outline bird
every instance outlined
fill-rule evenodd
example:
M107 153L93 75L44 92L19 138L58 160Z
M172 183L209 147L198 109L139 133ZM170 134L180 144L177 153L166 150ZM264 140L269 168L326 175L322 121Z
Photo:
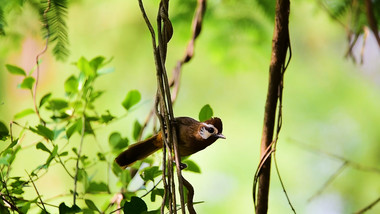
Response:
M177 131L179 156L182 157L188 156L204 149L212 144L220 138L223 139L227 138L222 134L223 128L222 122L220 118L216 117L211 118L203 122L201 122L189 117L178 117L174 119L174 125ZM115 158L115 162L122 168L126 168L130 166L138 160L142 160L146 158L163 147L163 139L162 132L158 132L157 134L147 139L131 145L124 151Z

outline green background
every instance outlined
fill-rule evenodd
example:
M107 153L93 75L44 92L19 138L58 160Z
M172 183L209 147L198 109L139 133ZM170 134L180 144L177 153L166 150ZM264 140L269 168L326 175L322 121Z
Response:
M370 34L364 50L364 65L356 64L344 57L347 47L345 29L329 17L315 1L291 1L290 34L292 49L292 59L285 75L283 102L283 125L277 148L277 160L282 177L291 200L298 213L350 213L360 210L380 196L379 173L353 167L353 162L368 167L378 167L380 162L380 98L379 49ZM214 1L208 1L208 8L200 37L196 42L195 58L183 67L179 95L174 107L175 116L197 117L200 109L206 104L211 104L215 115L223 119L223 133L228 139L218 141L207 149L191 157L201 168L202 174L185 172L184 175L195 187L195 201L205 201L194 208L200 213L253 213L252 192L253 176L259 161L259 153L270 58L273 23L264 10L251 1ZM120 116L126 112L120 104L128 90L137 89L142 93L142 102L126 117L98 130L96 138L86 137L84 150L90 154L98 146L107 149L109 133L117 130L130 138L134 120L144 121L153 103L156 89L156 79L150 36L142 18L136 1L98 1L83 0L70 2L68 14L68 23L71 55L66 63L56 61L49 50L42 58L41 74L38 92L38 98L51 90L56 97L64 97L63 82L77 69L71 63L83 56L89 59L99 55L114 59L110 64L116 71L99 79L97 87L107 92L96 102L100 110L110 109L113 114ZM15 64L28 71L33 68L36 54L42 50L44 42L41 36L41 24L35 11L26 4L24 8L13 11L9 16L6 37L0 38L0 120L7 123L12 120L14 114L33 105L29 92L16 88L22 79L7 72L4 64ZM174 34L168 50L167 68L169 73L183 54L190 34L191 19L195 5L194 1L178 2L172 1L170 11L174 29ZM73 182L60 167L52 167L48 175L35 182L44 199L67 193ZM269 213L291 213L277 177L273 169L270 192ZM34 168L46 154L37 154L31 149L25 149L16 160L13 174L25 176L25 169ZM347 167L321 193L309 200L342 165L343 161L333 157L327 153L338 155L350 161ZM145 1L147 11L151 19L155 20L157 1ZM104 180L106 167L100 164L94 168L94 176ZM36 123L38 118L32 116L21 120L21 122ZM106 197L93 198L100 206L110 198ZM353 49L358 57L361 50L361 43ZM369 213L379 213L380 205L373 208ZM80 136L74 136L70 143L78 143ZM35 140L31 137L23 145L33 144ZM26 196L35 197L33 188ZM158 207L157 203L147 207L154 209ZM57 198L48 201L54 204ZM71 202L69 195L66 201ZM117 191L116 184L113 191Z

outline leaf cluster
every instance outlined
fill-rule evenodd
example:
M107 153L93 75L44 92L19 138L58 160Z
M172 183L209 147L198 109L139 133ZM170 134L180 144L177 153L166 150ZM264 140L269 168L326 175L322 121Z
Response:
M148 207L142 198L146 195L150 195L150 201L154 202L159 197L163 198L164 190L160 185L162 178L162 170L150 159L139 161L130 170L123 170L112 160L131 143L129 138L116 131L111 131L108 140L108 151L99 150L94 154L88 154L82 150L82 145L85 139L96 136L97 128L102 127L125 116L116 116L108 110L102 113L97 112L96 102L105 92L97 89L94 84L101 76L114 72L113 68L105 67L111 61L101 56L88 60L82 56L75 64L76 72L65 80L63 85L65 93L64 97L58 97L49 92L41 97L36 106L43 118L36 124L30 124L26 118L37 116L34 108L27 108L14 115L14 120L9 127L0 121L0 140L9 144L0 154L1 175L1 194L3 199L0 203L0 213L8 213L12 210L26 214L32 207L40 207L42 213L48 213L50 209L45 209L44 198L37 192L35 198L25 198L24 194L33 186L35 181L48 174L50 168L54 166L61 167L72 180L75 188L68 188L66 193L81 201L70 204L63 200L57 207L59 213L103 213L112 209L116 209L116 205L120 205L125 213L159 213L159 209L154 209L148 212ZM19 154L24 150L21 146L25 135L34 135L40 138L30 149L34 149L41 163L33 169L28 169L25 177L19 177L12 176L12 166L15 160L23 157ZM29 91L32 96L36 80L32 76L34 69L27 72L23 69L15 65L7 64L6 68L10 74L23 77L17 88ZM130 90L120 103L127 113L131 112L141 100L141 93L136 90ZM91 168L99 163L109 166L109 176L117 177L117 184L108 182L97 178ZM204 121L213 116L213 111L210 105L204 105L199 114L199 120ZM143 127L138 120L134 120L131 135L134 141L138 139ZM182 161L188 166L185 170L196 173L200 173L200 167L189 158ZM145 182L136 190L130 191L128 187L133 177L139 177ZM112 202L106 202L102 205L97 204L93 198L106 193ZM119 203L111 200L114 195L122 193L124 199ZM15 135L14 126L20 127L21 131ZM112 190L116 185L120 188L119 193ZM26 121L23 125L20 121ZM147 168L144 164L150 164ZM140 192L144 192L142 196Z

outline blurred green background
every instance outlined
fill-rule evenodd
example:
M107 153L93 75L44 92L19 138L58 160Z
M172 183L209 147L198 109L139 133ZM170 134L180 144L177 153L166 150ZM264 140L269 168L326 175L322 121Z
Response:
M291 1L290 34L293 56L285 76L283 111L283 126L277 148L277 159L282 178L297 213L350 213L360 210L380 196L379 173L355 168L351 163L357 163L363 166L380 168L380 86L380 51L369 35L364 54L364 65L357 65L344 57L347 45L344 29L330 18L315 1ZM215 115L223 119L225 140L220 140L207 149L192 156L201 168L202 174L185 172L184 175L195 187L195 201L205 201L194 208L200 213L253 213L252 190L253 177L259 160L259 152L270 60L273 23L264 10L251 1L221 1L213 0L208 2L208 7L201 35L196 44L194 59L183 67L179 95L174 107L175 115L197 117L202 105L211 104ZM156 80L150 35L141 16L137 1L125 1L121 0L103 1L77 0L70 3L68 13L68 24L71 54L67 62L57 62L49 50L42 58L41 77L38 90L39 97L51 90L56 97L64 96L63 81L77 70L71 63L83 56L89 59L99 55L114 59L110 64L116 71L99 79L97 87L106 91L97 103L100 110L108 109L115 115L122 116L125 111L120 104L128 90L137 89L142 93L142 101L137 109L124 118L98 130L96 140L102 148L107 148L109 134L116 130L129 137L132 133L132 126L135 119L143 123L153 103L156 87ZM42 50L44 44L38 14L27 4L21 9L12 11L8 17L7 36L0 39L0 120L8 124L15 114L33 104L29 93L16 88L21 79L8 73L5 69L5 64L16 64L27 71L33 68L36 54ZM169 45L167 67L169 73L184 52L188 40L195 1L172 2L170 12L174 28L173 38ZM45 199L66 193L73 183L60 168L50 168L49 175L35 183ZM269 213L291 213L277 177L273 169L270 192ZM35 167L40 161L41 156L26 148L16 160L13 174L25 176L25 170ZM338 155L352 162L318 195L309 200L342 165L343 161L325 153ZM145 1L147 11L151 19L155 20L157 1ZM90 154L94 147L94 138L87 137L83 148ZM98 165L95 176L105 177L104 166ZM33 123L38 121L36 117L27 117L23 122ZM369 213L380 213L380 205L376 205ZM358 54L362 48L359 44L354 50ZM97 199L100 205L109 198ZM30 197L35 194L31 188ZM75 144L78 137L71 140ZM305 144L313 149L306 149Z

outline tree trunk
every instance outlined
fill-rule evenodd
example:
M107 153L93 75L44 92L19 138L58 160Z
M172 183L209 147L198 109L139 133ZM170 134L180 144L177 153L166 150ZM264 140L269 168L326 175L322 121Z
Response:
M275 25L272 43L272 52L269 73L269 82L266 103L265 105L264 122L261 143L261 159L265 157L272 150L268 147L272 146L273 136L276 117L276 112L277 102L279 98L279 93L282 89L282 81L287 51L289 46L289 38L288 27L290 4L290 0L277 0L276 4ZM271 156L269 155L262 166L259 173L256 214L266 214L268 210L268 201L270 180L271 162Z

